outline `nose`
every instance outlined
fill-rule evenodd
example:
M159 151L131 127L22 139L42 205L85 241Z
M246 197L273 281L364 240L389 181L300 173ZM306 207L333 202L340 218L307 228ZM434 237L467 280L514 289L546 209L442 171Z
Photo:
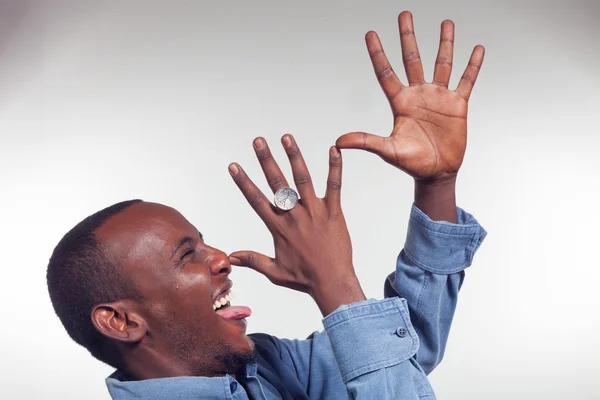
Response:
M231 272L231 265L228 256L223 252L219 250L215 249L211 249L210 253L207 258L207 263L213 275L223 275L228 276Z

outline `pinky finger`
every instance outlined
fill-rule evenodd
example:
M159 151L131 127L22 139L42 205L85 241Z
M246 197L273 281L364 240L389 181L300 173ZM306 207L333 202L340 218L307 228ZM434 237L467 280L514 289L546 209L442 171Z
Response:
M463 74L456 90L457 93L468 101L480 70L481 66L483 62L485 50L483 46L479 45L474 48L474 49L470 58L469 63Z

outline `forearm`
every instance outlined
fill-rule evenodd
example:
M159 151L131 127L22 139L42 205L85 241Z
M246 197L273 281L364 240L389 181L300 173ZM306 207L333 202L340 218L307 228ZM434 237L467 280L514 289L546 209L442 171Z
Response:
M353 273L351 275L339 278L329 278L315 284L313 289L311 289L310 294L317 304L323 316L326 317L341 306L358 302L366 299L357 277Z
M464 278L464 269L471 264L474 254L485 237L486 232L471 215L456 207L454 212L457 217L457 223L440 222L434 221L416 206L412 209L405 245L397 260L396 271L388 277L385 287L385 297L399 296L407 300L410 310L411 320L419 336L421 343L417 356L418 361L427 373L431 372L442 359L457 302L458 294Z
M433 221L445 221L453 223L457 223L456 202L455 190L456 182L456 175L441 180L429 181L415 180L414 195L414 204Z
M323 322L330 341L335 359L349 395L352 399L405 399L412 398L426 399L433 398L433 392L424 373L420 370L413 358L419 346L419 340L410 320L406 300L397 298L381 300L368 300L341 307L325 318Z

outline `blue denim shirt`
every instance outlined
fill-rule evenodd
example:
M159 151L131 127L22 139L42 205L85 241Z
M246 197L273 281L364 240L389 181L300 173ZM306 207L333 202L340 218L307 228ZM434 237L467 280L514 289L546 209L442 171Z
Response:
M266 399L412 399L433 400L435 396L426 376L442 360L464 273L487 233L471 215L458 208L458 223L434 222L413 205L405 245L397 260L396 270L385 280L385 300L368 300L342 306L323 319L324 331L314 333L305 340L280 339L266 334L250 334L256 346L257 362L245 366L245 373L237 374L237 380L228 375L221 377L180 377L153 379L140 381L126 381L118 371L105 380L113 399Z

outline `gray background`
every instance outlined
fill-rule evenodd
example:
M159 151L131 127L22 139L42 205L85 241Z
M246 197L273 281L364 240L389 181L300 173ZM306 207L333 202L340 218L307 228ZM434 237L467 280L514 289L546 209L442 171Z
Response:
M455 71L450 85L454 88L476 43L486 45L486 59L470 102L468 150L458 184L458 204L474 214L490 233L467 275L444 361L430 377L440 399L598 399L599 268L598 253L600 142L598 128L600 44L599 1L161 1L4 1L0 2L0 195L1 319L0 398L108 398L103 380L111 371L70 341L52 310L45 285L45 267L51 251L63 234L86 215L122 199L141 198L174 206L195 223L212 245L227 251L250 248L271 254L272 244L268 232L243 199L227 173L228 162L239 161L266 191L266 186L250 144L258 134L267 137L286 172L290 172L278 139L287 131L296 135L322 195L327 169L327 149L339 135L354 129L389 134L392 115L373 75L363 39L367 30L376 29L397 72L402 72L396 17L404 9L412 11L427 79L432 76L441 20L449 18L456 22ZM412 180L371 154L345 151L343 202L354 245L355 265L367 296L381 297L384 277L393 269L404 239L412 196ZM234 270L236 301L254 308L248 331L264 331L284 337L304 337L321 326L319 311L308 296L278 288L252 271Z

